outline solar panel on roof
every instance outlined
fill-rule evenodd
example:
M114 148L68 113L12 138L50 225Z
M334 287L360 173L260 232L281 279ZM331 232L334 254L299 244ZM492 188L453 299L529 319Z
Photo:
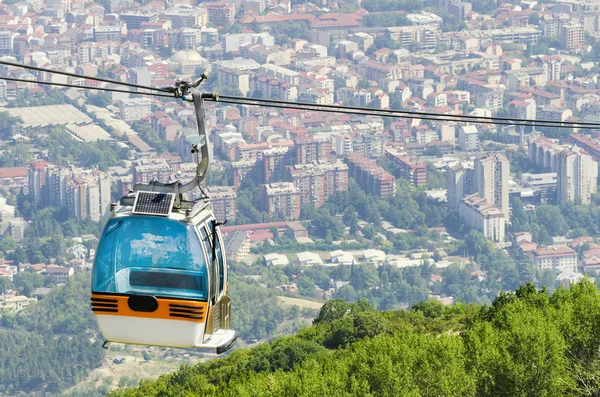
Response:
M141 191L137 191L136 197L133 208L133 213L150 215L169 216L172 210L175 194L171 193Z

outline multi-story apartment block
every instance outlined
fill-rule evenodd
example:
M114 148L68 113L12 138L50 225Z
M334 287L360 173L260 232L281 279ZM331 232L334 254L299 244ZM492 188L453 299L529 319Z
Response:
M107 176L95 171L93 173L79 176L74 176L67 186L67 207L69 216L78 219L90 219L98 221L108 212L111 200L110 181Z
M426 184L426 174L427 170L425 165L417 163L416 159L410 156L411 155L402 154L390 149L385 149L385 156L397 173L396 174L400 177L409 181L413 187L418 187Z
M11 31L0 31L0 52L8 53L14 50L14 40L18 35L19 34Z
M119 43L111 41L106 41L102 42L83 42L77 45L77 62L80 64L91 63L98 59L103 59L113 54L118 54L119 50Z
M529 161L534 164L549 172L557 172L558 165L557 162L559 153L563 151L564 147L557 144L545 137L539 137L529 143Z
M502 42L506 42L518 44L537 44L542 33L542 30L532 27L513 27L509 28L489 30L484 33L493 40L492 41L500 43Z
M211 206L218 222L222 222L226 220L235 221L237 212L236 201L237 196L233 187L227 186L208 186L206 189L206 193L210 199Z
M46 188L47 180L47 176L52 170L58 168L54 165L43 160L37 160L29 164L28 175L28 191L31 198L37 203L45 203L47 195Z
M335 152L338 157L343 157L348 153L353 152L353 140L351 134L340 134L335 137Z
M167 161L163 159L141 159L135 161L132 166L133 182L136 183L148 183L151 181L156 180L163 183L167 183L171 173L171 168Z
M225 86L231 86L237 88L242 95L245 96L250 92L250 83L251 73L247 71L239 70L231 68L218 68L217 71L217 79L220 85Z
M251 176L256 170L256 166L257 162L256 161L235 161L230 163L230 167L231 183L235 189L239 188L239 187L242 182L247 176Z
M463 125L459 127L458 136L458 141L460 150L465 151L476 151L478 144L478 131L476 126L472 125Z
M407 19L411 22L413 26L434 26L440 29L443 23L443 19L437 15L433 13L426 12L422 12L419 14L407 14Z
M101 25L93 27L93 38L95 42L99 42L110 41L118 43L121 43L124 31L123 26L119 25Z
M562 49L569 51L580 46L584 45L584 29L582 25L573 23L569 23L562 26L560 30L560 41Z
M119 20L125 23L128 30L140 29L142 22L156 22L158 19L158 14L150 12L148 13L127 12L119 15Z
M502 154L494 153L475 160L475 180L477 191L480 197L486 198L490 204L496 205L502 212L505 219L509 219L509 184L510 164L507 158Z
M534 265L540 270L558 270L564 272L568 272L575 273L577 270L577 253L571 248L564 246L549 246L534 250L529 253L530 258Z
M72 168L61 169L57 168L49 171L47 175L47 202L49 206L66 207L68 198L67 197L68 188L73 176L77 172Z
M301 137L296 140L295 146L297 154L297 164L303 164L317 162L328 162L331 156L332 146L331 141L328 137L316 136L304 136L306 137Z
M281 181L284 179L285 169L288 166L293 163L293 156L288 147L275 147L263 151L262 156L262 181L265 183Z
M300 191L290 182L281 182L262 185L262 200L263 210L270 215L282 214L285 219L294 220L299 218L301 206Z
M563 150L558 156L557 163L558 185L558 199L560 202L571 201L587 204L591 203L591 195L597 192L598 164L588 153L576 147L574 150Z
M269 64L265 64L260 67L259 72L268 77L272 77L276 79L280 80L293 85L298 85L300 73L277 65Z
M127 121L135 121L143 119L151 113L151 107L152 103L149 99L145 98L124 98L120 100L120 115L122 120Z
M535 120L536 116L536 103L534 99L530 99L528 100L514 100L509 103L509 110L510 116L516 118L520 119Z
M346 191L348 188L348 166L340 160L333 162L306 164L297 164L286 168L286 179L294 184L300 191L301 204L312 204L317 207L322 206L336 191Z
M235 5L230 3L220 2L205 2L201 4L201 8L205 8L208 12L208 21L212 24L216 26L229 26L234 22L235 18Z
M224 236L225 251L227 256L228 261L237 262L243 262L247 256L250 252L250 233L246 231L240 230L235 231L231 232Z
M449 166L446 170L447 200L449 211L458 210L460 201L465 197L471 195L476 192L476 188L474 180L474 164L466 162L461 164L460 163L453 166Z
M462 219L471 227L481 232L487 238L495 242L501 243L505 241L505 218L501 210L485 198L476 193L462 199L459 203L459 213Z
M164 19L171 21L172 30L199 27L203 27L207 25L209 20L209 14L206 8L194 7L182 5L166 9L161 15Z
M369 193L382 197L386 197L394 194L396 188L395 177L376 164L376 163L357 153L350 153L346 155L345 161L348 166L348 174L356 180L363 190Z
M250 144L244 143L238 144L236 147L236 161L248 161L255 162L261 160L263 156L263 152L269 148L269 144L266 142L261 142L259 143L254 143Z

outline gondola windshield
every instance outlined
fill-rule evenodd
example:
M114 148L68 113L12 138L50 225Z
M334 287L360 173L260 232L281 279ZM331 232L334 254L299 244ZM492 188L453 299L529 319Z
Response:
M199 300L207 300L207 285L206 262L203 249L193 226L169 219L149 216L138 216L112 219L106 226L96 256L93 277L93 288L95 292L136 294L149 294L168 297L182 297Z

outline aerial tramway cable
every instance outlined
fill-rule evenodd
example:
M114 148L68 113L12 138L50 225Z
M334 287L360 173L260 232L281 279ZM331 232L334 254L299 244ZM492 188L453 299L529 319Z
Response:
M303 103L280 100L248 98L244 97L224 95L219 95L219 101L224 103L224 100L251 101L259 101L264 103L308 106L321 108L350 110L363 112L364 111L373 111L386 113L392 115L404 114L405 115L411 115L439 117L446 117L460 119L465 119L469 122L482 123L479 121L471 121L474 119L492 121L496 124L495 121L505 121L512 125L516 122L531 123L557 124L561 126L567 125L571 125L576 128L580 126L591 126L595 128L599 128L600 124L587 122L573 122L549 120L533 120L517 118L498 117L459 115L443 115L438 113L400 110L386 109L377 109L356 107L333 105Z
M12 81L15 82L32 83L45 85L62 87L80 89L95 90L113 92L132 94L162 97L171 98L175 97L171 94L156 93L150 92L146 92L140 91L136 92L128 90L122 90L103 87L97 87L83 86L72 84L36 81L24 79L13 78L0 76L0 80Z
M118 81L97 77L92 77L84 76L73 73L53 70L44 68L21 64L5 61L0 60L0 65L3 65L22 68L48 73L52 73L69 77L80 78L108 83L111 84L116 84L130 87L135 88L158 91L169 93L172 92L170 88L155 87L151 87L130 83Z
M472 116L464 119L454 119L454 115L420 116L417 117L409 115L415 113L403 114L392 114L393 111L381 110L366 108L364 109L352 108L348 111L346 107L337 107L333 104L331 108L320 108L321 105L308 104L313 106L311 107L304 103L296 103L296 105L280 105L271 102L267 103L257 103L261 100L255 101L249 97L244 101L232 101L219 96L218 100L207 99L213 101L222 103L251 106L260 106L284 109L303 110L319 112L348 114L360 116L374 116L407 119L416 119L436 121L440 121L457 122L479 124L488 124L514 126L533 126L542 127L565 128L596 129L600 129L600 123L594 127L586 125L582 126L559 126L551 124L547 124L543 121L538 120L534 121L518 122L483 120L478 120L476 116Z
M595 130L600 129L600 123L547 120L533 120L517 118L440 114L432 112L426 112L358 107L338 105L316 104L258 98L251 98L227 95L213 95L204 100L237 105L273 107L274 108L348 114L360 116L367 116L388 117L406 119L418 119L434 121L461 122L480 124L492 124L497 125L520 126L589 129ZM186 96L172 87L152 87L95 77L89 77L67 72L58 71L32 66L19 64L0 60L0 65L24 68L42 72L54 73L71 77L85 79L146 90L159 91L157 92L141 92L102 87L96 87L80 86L72 84L58 83L20 79L0 76L3 80L63 87L104 91L172 98L180 97L185 100L190 101ZM184 82L175 83L189 84L189 82Z

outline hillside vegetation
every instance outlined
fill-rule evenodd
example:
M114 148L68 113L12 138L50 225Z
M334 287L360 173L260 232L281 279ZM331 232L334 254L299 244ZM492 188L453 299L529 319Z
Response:
M190 367L186 365L172 375L161 376L158 380L141 382L138 388L111 392L111 397L164 396L461 396L577 396L598 395L600 368L600 291L591 280L587 279L567 289L559 288L550 296L545 289L538 290L531 284L523 285L514 292L500 294L490 306L457 304L446 308L433 301L416 304L410 312L398 311L378 312L363 300L353 304L337 299L328 302L322 309L313 327L301 330L298 334L260 345L250 350L235 350L228 357Z

